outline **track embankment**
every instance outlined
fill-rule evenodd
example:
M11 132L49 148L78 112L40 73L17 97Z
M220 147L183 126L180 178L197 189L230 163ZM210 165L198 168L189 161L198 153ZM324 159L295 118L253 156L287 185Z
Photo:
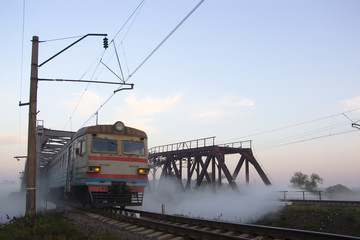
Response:
M240 224L225 222L215 221L179 216L168 215L149 212L130 210L123 212L118 209L104 211L98 211L91 213L85 213L93 218L97 218L123 230L129 232L135 236L145 239L214 239L218 240L223 239L240 239L244 240L253 239L271 240L275 239L279 240L306 239L323 240L336 239L351 240L360 239L355 237L340 235L307 231L247 224Z

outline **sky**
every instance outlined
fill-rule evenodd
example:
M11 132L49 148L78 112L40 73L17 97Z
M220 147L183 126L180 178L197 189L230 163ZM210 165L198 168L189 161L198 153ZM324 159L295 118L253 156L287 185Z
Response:
M4 0L0 2L1 52L0 65L2 86L0 93L2 115L0 129L0 153L3 166L0 170L0 180L17 179L24 166L24 160L16 161L13 157L27 154L28 107L19 107L19 102L29 102L31 43L32 36L39 36L39 63L43 62L87 33L108 33L109 47L104 51L102 37L88 37L38 69L40 78L86 80L120 82L118 75L135 88L114 93L118 86L99 84L48 82L38 82L38 119L43 120L46 128L76 131L82 127L96 124L94 114L99 108L98 119L99 124L112 124L118 120L147 132L150 147L189 140L215 136L217 144L247 140L251 140L255 156L275 184L288 184L293 172L300 171L306 174L317 173L324 179L323 187L340 184L350 187L360 187L360 131L350 125L360 121L360 2L356 0L298 0L205 1L170 37L166 38L196 5L199 1L179 0L147 0L134 12L141 2L132 0L111 1L22 1ZM250 181L257 181L257 174L251 169ZM238 163L229 160L228 166Z

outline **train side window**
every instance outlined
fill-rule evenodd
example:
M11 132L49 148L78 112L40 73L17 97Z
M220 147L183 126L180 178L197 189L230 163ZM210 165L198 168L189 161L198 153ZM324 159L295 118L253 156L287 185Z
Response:
M108 153L117 153L118 151L118 145L116 140L100 139L93 139L92 142L92 150L93 152Z
M80 154L83 156L86 152L86 145L84 139L82 142L81 140L80 149Z
M84 155L86 151L86 145L84 140L80 140L77 144L76 150L76 154L81 155L79 156L84 156Z
M123 153L126 154L143 155L145 155L145 146L143 142L138 142L126 141L122 141Z

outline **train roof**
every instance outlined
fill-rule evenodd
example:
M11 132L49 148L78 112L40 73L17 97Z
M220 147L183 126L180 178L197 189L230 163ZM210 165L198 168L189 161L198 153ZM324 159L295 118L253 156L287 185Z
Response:
M138 129L125 126L122 122L116 122L115 124L111 125L99 125L86 127L82 128L75 133L73 137L73 139L74 139L83 135L88 134L97 134L101 133L116 134L121 134L135 136L146 139L147 138L147 134L143 131ZM120 128L116 126L121 126L121 128Z

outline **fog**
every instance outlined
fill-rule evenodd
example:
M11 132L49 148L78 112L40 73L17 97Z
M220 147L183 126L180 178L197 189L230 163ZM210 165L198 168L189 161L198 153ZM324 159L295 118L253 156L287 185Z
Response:
M3 182L5 183L0 183L0 224L2 224L8 222L14 218L15 217L17 217L24 216L25 212L25 193L20 192L20 182Z
M209 188L195 190L195 189L185 192L181 191L176 183L168 181L159 183L155 190L145 192L145 195L142 210L160 212L164 203L166 214L179 214L193 217L197 217L212 220L218 220L249 223L253 223L267 214L277 211L282 208L286 204L278 202L279 196L275 186L240 186L240 192L235 192L230 188L225 187L221 189L214 190Z

